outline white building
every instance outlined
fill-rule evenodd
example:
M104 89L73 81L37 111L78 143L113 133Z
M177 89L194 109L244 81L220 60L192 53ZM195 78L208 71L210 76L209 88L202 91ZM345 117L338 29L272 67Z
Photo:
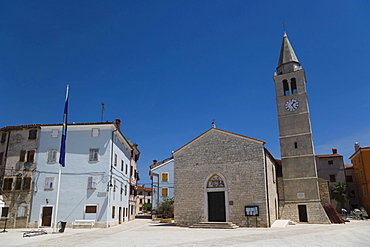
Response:
M152 209L156 209L161 202L163 202L163 198L170 198L174 197L174 158L172 157L159 162L153 160L153 165L150 166L150 175L152 182Z
M86 220L91 220L95 221L94 227L107 227L116 225L128 220L130 209L129 201L130 191L130 182L137 180L136 163L138 156L137 144L132 143L124 137L120 130L120 122L116 119L116 124L112 122L98 123L68 124L66 151L66 165L62 168L58 209L56 213L56 200L57 195L59 150L61 139L61 125L41 125L39 137L39 144L36 163L37 167L35 176L32 207L30 223L30 227L53 227L55 214L57 214L56 222L62 221L67 222L67 228L77 221Z

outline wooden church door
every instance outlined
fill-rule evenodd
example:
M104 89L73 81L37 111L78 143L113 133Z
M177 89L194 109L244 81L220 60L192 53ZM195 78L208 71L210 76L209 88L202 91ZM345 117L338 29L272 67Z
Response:
M225 202L225 192L223 191L221 192L208 192L208 221L213 222L224 222L226 221Z

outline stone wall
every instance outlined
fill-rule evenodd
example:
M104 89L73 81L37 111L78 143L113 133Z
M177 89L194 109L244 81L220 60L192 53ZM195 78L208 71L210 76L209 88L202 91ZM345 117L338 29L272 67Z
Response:
M217 129L213 128L175 152L174 157L175 163L174 167L175 185L175 223L179 225L190 225L204 221L208 221L207 181L212 175L216 174L223 178L226 186L217 190L225 192L226 221L232 222L240 226L253 226L257 223L257 227L267 227L269 223L267 212L265 169L265 155L263 146L263 142ZM245 207L251 205L259 207L259 218L248 219L245 215Z

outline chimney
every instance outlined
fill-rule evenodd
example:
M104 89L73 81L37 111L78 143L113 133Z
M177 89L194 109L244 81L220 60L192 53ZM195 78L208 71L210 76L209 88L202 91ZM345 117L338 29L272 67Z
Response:
M153 164L154 166L157 162L157 160L153 160Z
M337 148L332 148L332 152L333 154L337 154Z
M356 153L360 148L359 144L357 141L354 146L355 150Z
M120 130L121 124L121 120L119 119L115 119L115 123L118 130Z

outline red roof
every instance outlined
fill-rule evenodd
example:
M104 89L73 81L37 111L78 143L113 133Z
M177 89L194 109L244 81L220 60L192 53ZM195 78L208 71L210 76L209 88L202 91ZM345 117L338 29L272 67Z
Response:
M149 192L153 191L152 190L152 188L147 188L143 186L137 186L137 190L143 190Z

